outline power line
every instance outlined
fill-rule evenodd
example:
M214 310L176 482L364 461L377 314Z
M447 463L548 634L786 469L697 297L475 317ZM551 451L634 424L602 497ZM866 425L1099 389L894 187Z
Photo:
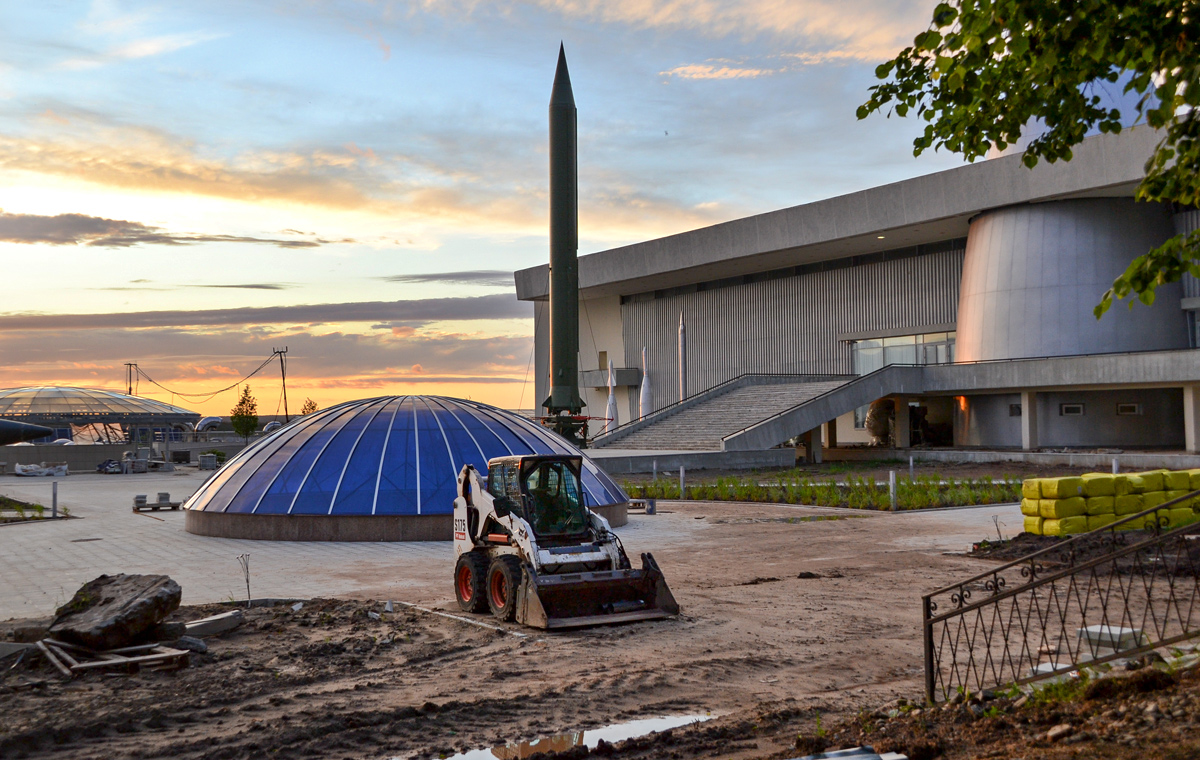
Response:
M267 357L257 368L240 380L222 389L209 393L190 394L177 391L167 387L156 381L147 373L139 368L136 364L131 365L138 376L145 378L148 382L169 393L182 397L190 399L195 403L203 403L220 394L239 386L249 379L257 374L275 359L276 353L273 352L271 356Z

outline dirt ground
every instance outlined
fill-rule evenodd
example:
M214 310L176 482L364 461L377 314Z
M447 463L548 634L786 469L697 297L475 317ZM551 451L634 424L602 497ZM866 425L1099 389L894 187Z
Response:
M86 675L66 684L47 667L6 669L0 683L0 758L63 758L438 758L465 751L660 715L713 714L710 722L595 751L625 757L796 757L796 734L851 724L897 697L919 698L922 679L919 594L984 569L988 562L949 552L935 539L963 532L947 515L847 515L830 511L799 511L771 505L678 503L662 506L671 520L696 526L689 540L658 550L630 545L631 552L653 550L684 612L678 619L549 634L507 625L498 631L403 606L387 614L380 602L310 599L298 613L286 605L248 610L246 626L208 641L209 653L192 655L192 667L174 672ZM179 609L174 619L196 619L229 607L212 605ZM434 606L453 612L449 577L445 597ZM814 514L842 517L817 521L797 519ZM588 754L578 747L563 758Z
M689 483L714 481L722 477L744 478L753 475L763 482L771 482L782 474L793 476L798 472L820 481L829 478L839 479L849 475L856 477L872 477L879 481L887 481L890 471L895 470L900 475L908 475L908 461L900 460L857 461L839 461L805 465L787 469L766 469L754 471L709 469L688 471L686 477ZM1060 477L1093 472L1095 468L1048 466L1017 462L991 463L953 463L916 461L913 470L917 476L933 476L949 479L976 479L987 477L994 479L1023 479L1031 477ZM653 475L648 473L617 475L617 481L638 484L651 482ZM663 471L659 472L659 477L677 477L677 471Z

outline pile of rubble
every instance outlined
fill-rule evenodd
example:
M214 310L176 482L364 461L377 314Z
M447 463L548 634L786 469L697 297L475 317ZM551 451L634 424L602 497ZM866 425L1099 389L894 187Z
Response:
M31 658L42 657L68 680L92 670L178 669L189 666L189 652L204 653L208 649L202 637L219 634L240 626L244 619L243 612L236 610L189 623L164 622L180 605L182 590L176 582L164 575L103 575L81 587L69 602L57 609L49 627L26 627L14 631L15 642L0 649L0 659L16 658L11 668Z

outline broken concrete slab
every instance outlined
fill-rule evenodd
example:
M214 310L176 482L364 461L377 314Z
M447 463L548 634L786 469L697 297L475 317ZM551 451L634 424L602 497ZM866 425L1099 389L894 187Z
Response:
M186 623L186 632L188 636L197 637L214 636L234 629L241 626L245 619L244 614L240 609L231 611L199 620Z
M112 650L129 645L147 630L162 622L169 614L179 607L182 591L177 583L165 575L135 575L120 574L112 576L103 575L81 587L70 601L58 609L49 630L52 637L97 650Z
M31 648L34 644L26 643L0 642L0 659L13 655Z

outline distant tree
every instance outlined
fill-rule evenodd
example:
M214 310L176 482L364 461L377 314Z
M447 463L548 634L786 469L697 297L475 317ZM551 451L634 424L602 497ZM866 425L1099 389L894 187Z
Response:
M306 398L301 410L301 415L308 415L318 410L318 405L310 398Z
M243 388L243 392L238 402L231 411L231 423L234 431L241 436L248 442L249 435L253 433L258 426L257 401L251 394L251 389L248 385Z
M927 123L923 134L914 141L914 154L942 146L972 160L1017 142L1030 120L1041 119L1047 129L1024 150L1023 163L1032 168L1040 159L1070 161L1073 147L1091 130L1118 133L1129 115L1107 106L1098 89L1123 85L1125 91L1139 96L1135 114L1163 133L1135 197L1185 208L1200 205L1200 9L1195 0L956 0L937 4L929 28L917 35L912 45L876 69L876 76L885 82L872 87L870 99L857 110L860 119L885 108L903 118L910 112ZM1133 295L1148 306L1154 302L1156 285L1177 281L1185 271L1200 277L1200 231L1175 237L1134 260L1101 297L1094 314L1099 319L1114 300Z

